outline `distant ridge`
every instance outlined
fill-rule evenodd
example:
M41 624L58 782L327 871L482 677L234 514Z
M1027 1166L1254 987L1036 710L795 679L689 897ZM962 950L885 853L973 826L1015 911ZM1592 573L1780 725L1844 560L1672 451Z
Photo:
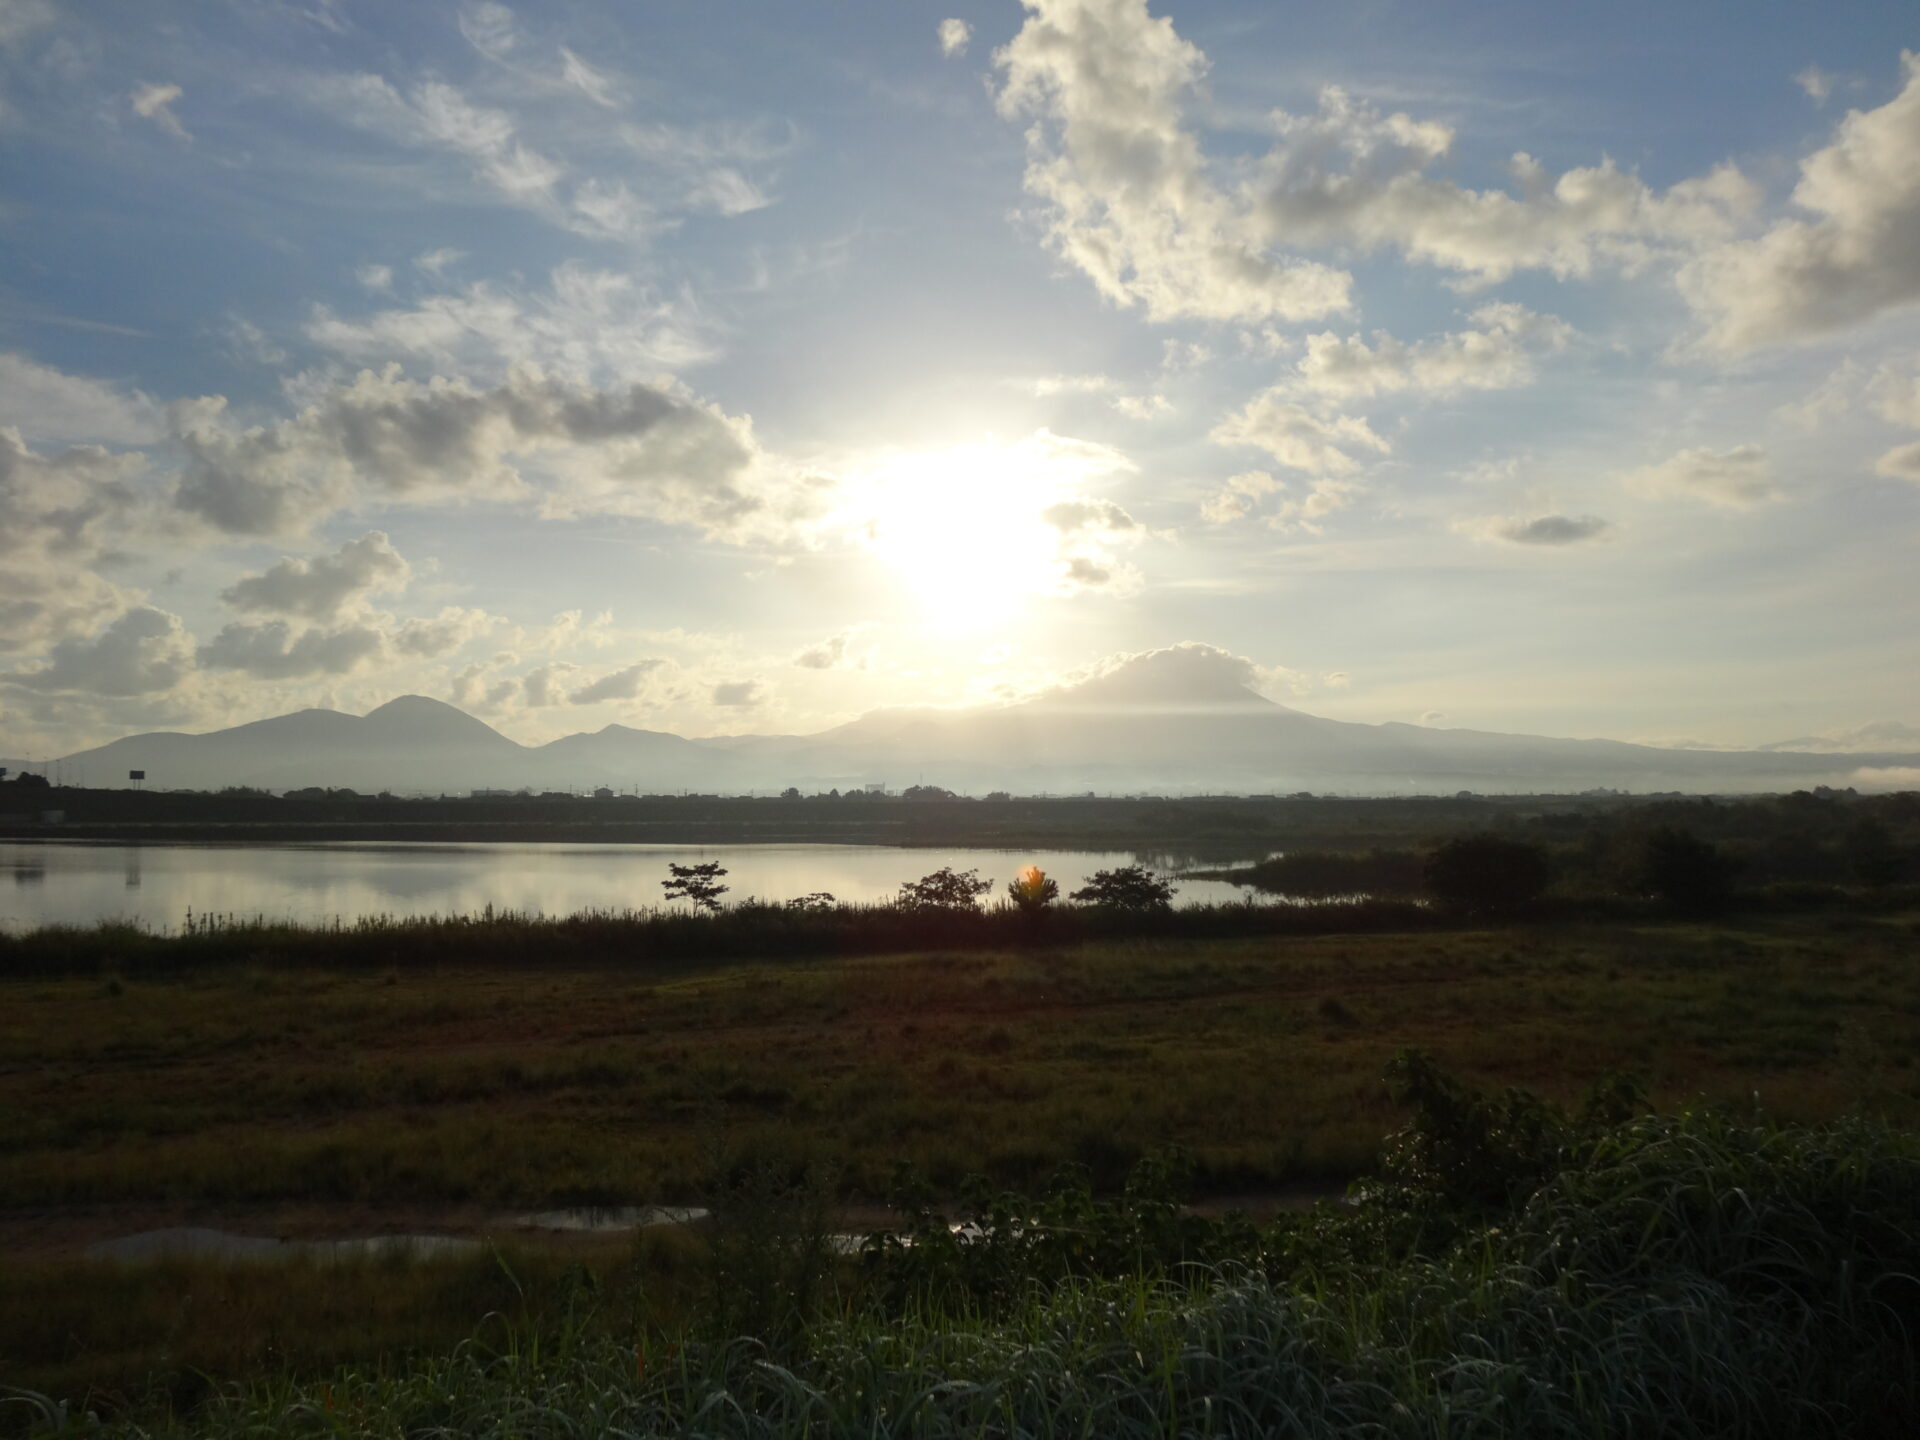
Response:
M463 794L474 789L583 789L603 785L646 793L845 788L878 782L900 788L918 779L959 791L1167 793L1312 791L1357 794L1578 791L1597 788L1729 793L1852 785L1862 771L1920 769L1920 746L1913 751L1717 751L1329 720L1276 704L1254 691L1251 666L1210 646L1184 645L1132 656L1019 703L966 709L894 708L809 736L730 736L704 740L613 724L536 746L523 746L452 704L418 695L400 695L361 717L312 708L204 734L155 733L131 736L57 761L70 783L112 787L140 768L157 789L349 787L364 792Z

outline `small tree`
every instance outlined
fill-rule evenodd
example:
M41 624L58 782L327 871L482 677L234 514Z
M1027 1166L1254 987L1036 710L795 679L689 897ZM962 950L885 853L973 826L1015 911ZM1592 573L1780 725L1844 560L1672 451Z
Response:
M1877 819L1865 818L1856 823L1843 838L1843 850L1855 880L1862 885L1878 888L1897 884L1908 871L1909 865L1889 828Z
M977 869L957 871L950 867L944 867L916 881L902 884L896 903L903 909L919 911L973 911L978 909L979 897L991 889L992 881L979 879Z
M1630 852L1624 880L1630 892L1665 902L1677 909L1705 912L1721 908L1729 898L1738 864L1711 844L1688 831L1663 825L1641 836Z
M1076 902L1110 910L1134 912L1162 912L1170 910L1177 889L1148 868L1136 864L1109 870L1096 871L1085 886L1071 893L1070 898Z
M813 892L803 896L789 898L785 903L785 909L792 912L822 913L833 910L836 904L835 896L830 892Z
M717 912L720 908L719 898L731 888L717 881L729 872L716 862L708 862L697 865L687 866L669 863L670 879L661 882L668 900L687 899L697 912Z
M1024 867L1008 883L1006 892L1017 908L1025 913L1037 915L1059 896L1058 883L1038 867L1030 864Z
M1501 910L1521 905L1543 893L1552 877L1547 855L1537 846L1492 835L1461 836L1443 843L1429 856L1424 869L1424 884L1435 900L1445 907L1472 912Z

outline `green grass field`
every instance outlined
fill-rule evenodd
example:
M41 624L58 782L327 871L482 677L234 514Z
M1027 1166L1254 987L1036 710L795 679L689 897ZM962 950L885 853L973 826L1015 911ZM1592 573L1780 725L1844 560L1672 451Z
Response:
M75 1258L83 1240L175 1223L220 1223L258 1233L439 1229L501 1234L512 1210L566 1202L701 1202L718 1168L746 1153L825 1166L843 1203L879 1202L897 1162L909 1162L949 1194L969 1172L1024 1186L1075 1160L1110 1190L1142 1154L1175 1142L1193 1155L1200 1194L1272 1205L1287 1191L1335 1189L1375 1162L1381 1136L1400 1121L1380 1077L1394 1052L1415 1045L1476 1086L1520 1085L1568 1101L1609 1071L1635 1071L1664 1108L1704 1099L1803 1120L1864 1111L1912 1129L1920 1117L1920 915L1820 913L1695 922L1604 923L1389 934L1121 942L756 963L614 962L550 947L525 962L392 970L234 963L154 978L109 974L0 983L0 1380L60 1395L193 1397L213 1383L445 1353L489 1316L551 1319L586 1284L599 1315L656 1325L685 1307L689 1240L681 1236L508 1248L446 1265L108 1266Z

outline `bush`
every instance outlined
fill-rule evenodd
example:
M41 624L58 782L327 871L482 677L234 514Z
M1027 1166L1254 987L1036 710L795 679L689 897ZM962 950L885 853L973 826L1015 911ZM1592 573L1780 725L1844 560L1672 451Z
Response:
M897 903L903 909L911 911L971 912L978 910L979 898L991 889L992 881L979 879L977 868L959 872L948 866L901 886Z
M1134 912L1168 912L1177 889L1152 871L1140 865L1130 865L1115 869L1095 871L1085 886L1071 893L1070 898L1076 902L1110 910Z
M1686 830L1664 825L1644 834L1630 845L1624 877L1626 887L1631 893L1658 900L1682 911L1707 912L1722 908L1731 896L1733 879L1739 868L1737 862L1722 854L1717 847Z
M1545 890L1551 879L1551 868L1545 852L1535 845L1491 835L1464 836L1445 842L1428 857L1424 872L1425 887L1437 902L1449 908L1473 912L1511 909L1533 900Z

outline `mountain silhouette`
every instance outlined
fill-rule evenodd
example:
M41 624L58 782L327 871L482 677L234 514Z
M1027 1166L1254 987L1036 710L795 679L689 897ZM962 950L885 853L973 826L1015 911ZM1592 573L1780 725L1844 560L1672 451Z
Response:
M889 707L817 734L696 738L614 724L533 747L521 745L453 705L418 695L399 696L361 717L313 708L205 734L155 733L128 737L57 762L69 784L124 785L128 770L145 769L151 788L212 789L241 784L280 790L316 785L432 794L484 789L612 787L647 792L846 788L880 781L899 788L920 780L968 792L1325 792L1367 794L1615 789L1738 792L1849 784L1859 770L1920 767L1912 752L1716 751L1327 719L1275 703L1258 694L1251 665L1211 646L1187 644L1131 656L1016 702L959 709Z

